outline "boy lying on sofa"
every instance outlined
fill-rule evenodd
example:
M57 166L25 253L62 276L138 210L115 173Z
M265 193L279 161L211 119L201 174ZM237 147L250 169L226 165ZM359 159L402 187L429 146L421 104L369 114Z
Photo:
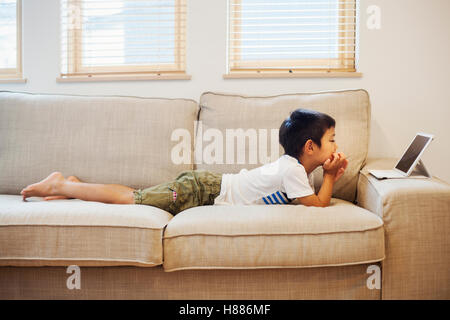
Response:
M29 197L37 196L49 200L75 198L83 200L117 204L140 204L154 206L167 211L174 215L188 208L202 205L225 204L238 205L261 204L301 204L307 206L325 207L329 205L334 184L344 173L349 162L343 153L336 153L337 145L334 140L335 132L335 120L328 115L315 111L303 109L296 109L280 126L279 141L286 153L275 161L249 171L245 169L236 174L222 174L205 170L195 170L183 171L172 181L144 189L135 189L116 184L101 184L83 183L73 175L65 179L60 172L54 172L42 181L25 187L21 192L24 201ZM315 194L311 173L319 166L323 167L323 182L318 194Z

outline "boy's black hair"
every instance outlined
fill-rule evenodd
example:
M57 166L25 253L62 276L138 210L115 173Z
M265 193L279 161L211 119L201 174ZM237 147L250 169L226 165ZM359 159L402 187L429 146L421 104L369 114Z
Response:
M321 148L321 140L326 130L332 127L335 127L335 120L329 115L316 111L299 108L291 113L289 117L282 122L279 132L279 141L285 150L285 154L289 155L297 159L303 154L303 147L308 140L310 139Z

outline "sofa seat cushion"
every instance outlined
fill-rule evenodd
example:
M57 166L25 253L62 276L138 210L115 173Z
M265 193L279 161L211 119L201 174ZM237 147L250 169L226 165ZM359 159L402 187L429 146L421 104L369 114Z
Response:
M289 205L207 206L191 208L176 215L168 224L163 238L164 256L164 271L171 271L189 269L244 269L267 268L290 268L336 266L370 263L383 260L385 255L383 221L376 215L349 202L333 198L330 207L324 208Z
M164 227L173 216L168 213L155 207L140 205L119 205L73 199L45 201L37 197L28 198L28 202L23 202L21 196L9 195L0 195L0 266L65 266L69 265L88 266L115 266L120 265L143 266L154 266L162 264L162 236Z

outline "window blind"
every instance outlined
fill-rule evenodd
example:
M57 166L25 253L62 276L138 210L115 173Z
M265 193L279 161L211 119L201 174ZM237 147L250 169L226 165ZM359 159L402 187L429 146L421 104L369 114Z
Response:
M0 79L17 79L22 78L21 47L21 0L0 0Z
M238 73L303 72L327 71L356 72L357 18L357 0L229 0L228 57L228 73Z
M61 8L62 20L62 32L61 77L104 75L156 74L185 73L185 43L186 7L185 0L62 0Z

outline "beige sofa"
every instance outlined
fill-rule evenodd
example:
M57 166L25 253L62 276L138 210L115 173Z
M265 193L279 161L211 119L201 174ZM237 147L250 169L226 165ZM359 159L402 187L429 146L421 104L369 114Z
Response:
M368 168L390 168L396 159L367 159L371 118L370 98L364 89L306 94L290 94L267 97L248 97L207 92L201 96L199 104L194 100L104 96L59 95L0 92L0 299L378 299L450 299L450 186L439 179L376 180L367 173ZM324 208L287 205L255 206L207 206L188 209L175 216L152 206L106 204L75 199L47 201L35 197L24 203L19 193L24 186L42 179L55 170L67 176L75 175L85 182L122 184L135 188L143 188L172 179L182 170L205 169L221 172L233 172L262 165L272 150L277 156L283 152L276 139L271 149L271 129L278 129L283 119L298 106L329 113L337 122L336 137L339 148L351 158L347 171L335 186L331 206ZM241 144L226 132L240 128L250 137ZM252 160L250 144L256 131L259 145L258 162ZM235 141L234 157L226 158L226 142ZM317 191L320 186L322 173L320 167L313 173ZM207 155L213 143L219 150L212 163ZM80 288L70 289L69 283L76 274ZM79 272L74 274L69 265L79 266ZM188 161L177 161L187 155ZM180 139L182 133L190 139ZM245 154L245 161L237 160Z

